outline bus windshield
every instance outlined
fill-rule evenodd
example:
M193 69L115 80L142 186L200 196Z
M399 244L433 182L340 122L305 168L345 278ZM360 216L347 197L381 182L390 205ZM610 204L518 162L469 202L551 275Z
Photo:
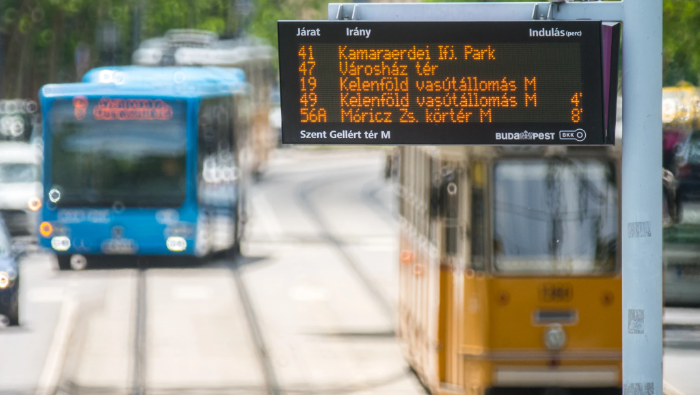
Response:
M496 164L494 170L494 262L495 270L501 272L529 274L545 273L554 274L581 274L610 272L616 269L617 228L618 210L614 165L600 160L572 160L557 158L558 159L516 160L503 160Z
M52 141L51 146L51 190L56 189L61 194L56 204L60 207L176 207L183 204L186 194L186 106L184 102L143 99L114 99L88 100L83 97L78 97L70 101L55 101L51 116Z

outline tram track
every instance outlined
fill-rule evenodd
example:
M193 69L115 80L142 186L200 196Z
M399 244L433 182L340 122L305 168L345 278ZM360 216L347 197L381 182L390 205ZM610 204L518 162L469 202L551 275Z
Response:
M146 395L148 391L146 379L147 349L146 333L147 311L147 274L149 269L146 262L139 261L136 288L133 345L133 366L130 395ZM257 317L255 310L245 283L242 279L238 257L226 259L225 263L231 271L245 315L253 345L263 374L265 392L270 395L280 395L281 393ZM180 391L189 392L183 389L173 390L174 394ZM170 391L159 390L158 393L165 393Z
M318 227L321 231L323 237L322 238L326 240L338 251L344 262L352 271L380 309L389 322L393 322L394 318L394 309L375 283L370 278L357 261L347 249L344 242L335 236L324 218L319 211L317 205L313 203L311 196L315 191L326 185L331 184L339 179L346 179L349 174L343 174L344 177L340 177L336 174L332 177L318 178L304 182L296 188L295 195L297 202ZM362 201L366 204L370 205L371 188L368 192L361 192Z
M261 385L255 387L177 388L149 388L147 378L148 351L147 324L150 313L151 320L154 313L148 309L148 288L151 270L148 260L138 260L135 279L135 286L130 290L134 296L132 300L131 347L128 353L132 354L127 387L124 392L115 387L84 387L78 384L70 377L64 377L63 391L76 394L97 392L108 394L128 393L134 395L182 393L266 393L271 395L303 393L348 393L393 383L404 375L411 374L409 369L396 375L349 386L336 387L328 386L311 391L295 389L282 389L278 381L271 355L265 340L260 322L242 271L243 262L237 257L218 257L217 260L230 271L238 294L238 299L244 313L249 335L262 373ZM343 263L349 267L359 280L362 287L366 290L390 324L390 330L380 336L393 336L394 309L379 287L363 269L361 264L348 248L348 241L334 234L330 223L323 217L320 206L313 201L313 193L338 181L330 177L307 180L294 188L293 192L299 205L320 231L318 241L330 244L339 254ZM376 182L367 182L362 185L358 198L375 214L388 222L392 221L390 209L379 200L378 194L382 186ZM349 172L342 174L343 179L364 173ZM375 335L363 333L359 336Z
M147 263L140 260L138 262L138 273L136 291L135 321L134 336L134 359L132 376L132 386L131 395L145 395L146 391L146 338L147 298L146 289L147 281L146 277L147 267Z
M393 226L397 223L397 218L393 215L391 207L388 206L379 199L377 195L383 187L382 183L374 180L364 184L361 190L361 196L363 200L377 215L379 217L387 223Z
M240 300L244 310L250 333L263 374L266 390L269 395L280 395L281 393L274 369L258 319L247 288L240 271L240 262L237 255L231 260L230 265L239 295Z
M146 327L147 323L147 274L149 270L147 261L138 261L133 331L133 364L130 395L145 395L149 392L146 379L147 351ZM237 257L225 259L225 264L231 271L248 326L252 342L263 374L265 392L270 395L280 395L281 393L257 316L245 283L241 275L239 261ZM192 392L181 388L171 392ZM158 390L157 393L169 393L169 390ZM243 389L229 388L228 390L245 390ZM216 388L210 390L217 392ZM256 392L251 388L246 389Z
M393 326L395 319L395 309L363 269L356 259L347 249L344 242L335 236L319 211L317 205L312 201L311 196L315 191L340 179L346 179L354 173L348 173L339 177L337 173L332 177L318 178L304 182L296 188L295 195L297 202L313 220L322 232L322 236L338 251L345 263L357 277L365 289L370 295L391 325L388 335L395 336L395 330ZM396 223L392 216L391 209L381 202L376 196L380 189L375 182L364 183L360 193L360 198L373 212L392 225ZM409 375L414 377L425 393L429 395L429 391L423 383L415 370L409 367L407 371Z

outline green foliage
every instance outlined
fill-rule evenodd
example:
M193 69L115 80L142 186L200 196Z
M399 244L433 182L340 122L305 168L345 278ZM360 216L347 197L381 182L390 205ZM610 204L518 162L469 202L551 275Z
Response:
M188 28L208 30L221 34L225 33L228 16L230 1L226 0L151 0L140 2L145 5L142 12L143 18L143 38L162 36L168 29ZM132 0L132 4L138 2Z
M161 36L169 29L186 28L209 30L221 34L231 32L236 28L230 14L231 0L0 0L0 97L36 98L39 87L47 83L78 81L86 70L97 66L130 64L133 51L143 39ZM83 56L84 62L77 65L76 48Z
M663 37L664 85L671 86L683 80L687 81L697 86L700 80L700 0L664 0L663 7Z
M316 19L327 19L327 7L328 1L316 0L256 0L255 5L255 10L250 28L251 35L266 39L272 45L276 47L278 43L277 36L277 20Z
M246 0L0 0L0 97L12 97L35 98L38 88L45 83L77 81L86 69L103 65L131 63L131 55L141 40L162 35L169 29L190 28L209 30L221 34L230 34L246 27L248 34L266 39L271 45L277 46L277 21L287 19L326 19L327 1L317 0L252 0L253 12L247 19L235 14L236 4ZM696 85L700 83L700 0L663 0L664 85L674 85L684 79ZM80 67L76 64L76 48L89 49L89 61ZM111 33L117 39L112 46L107 38Z
M681 81L687 81L696 86L700 85L700 0L663 0L663 86L674 86ZM425 0L431 2L454 1L452 0ZM521 0L491 0L495 1L523 1ZM470 2L473 0L464 0Z

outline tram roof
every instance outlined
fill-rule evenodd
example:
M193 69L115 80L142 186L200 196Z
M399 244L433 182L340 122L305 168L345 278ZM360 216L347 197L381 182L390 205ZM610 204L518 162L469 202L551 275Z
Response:
M225 95L246 90L245 75L241 69L228 69L213 67L153 67L125 66L123 67L104 67L90 70L80 83L56 84L45 85L40 91L41 97L72 97L76 95L95 96L106 95L128 97L191 98Z

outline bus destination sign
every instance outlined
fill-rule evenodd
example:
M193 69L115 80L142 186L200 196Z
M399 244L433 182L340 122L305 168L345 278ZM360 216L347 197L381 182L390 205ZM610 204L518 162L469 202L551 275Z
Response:
M614 144L619 24L594 21L461 22L279 21L278 25L283 142L290 144L381 144L599 145Z

